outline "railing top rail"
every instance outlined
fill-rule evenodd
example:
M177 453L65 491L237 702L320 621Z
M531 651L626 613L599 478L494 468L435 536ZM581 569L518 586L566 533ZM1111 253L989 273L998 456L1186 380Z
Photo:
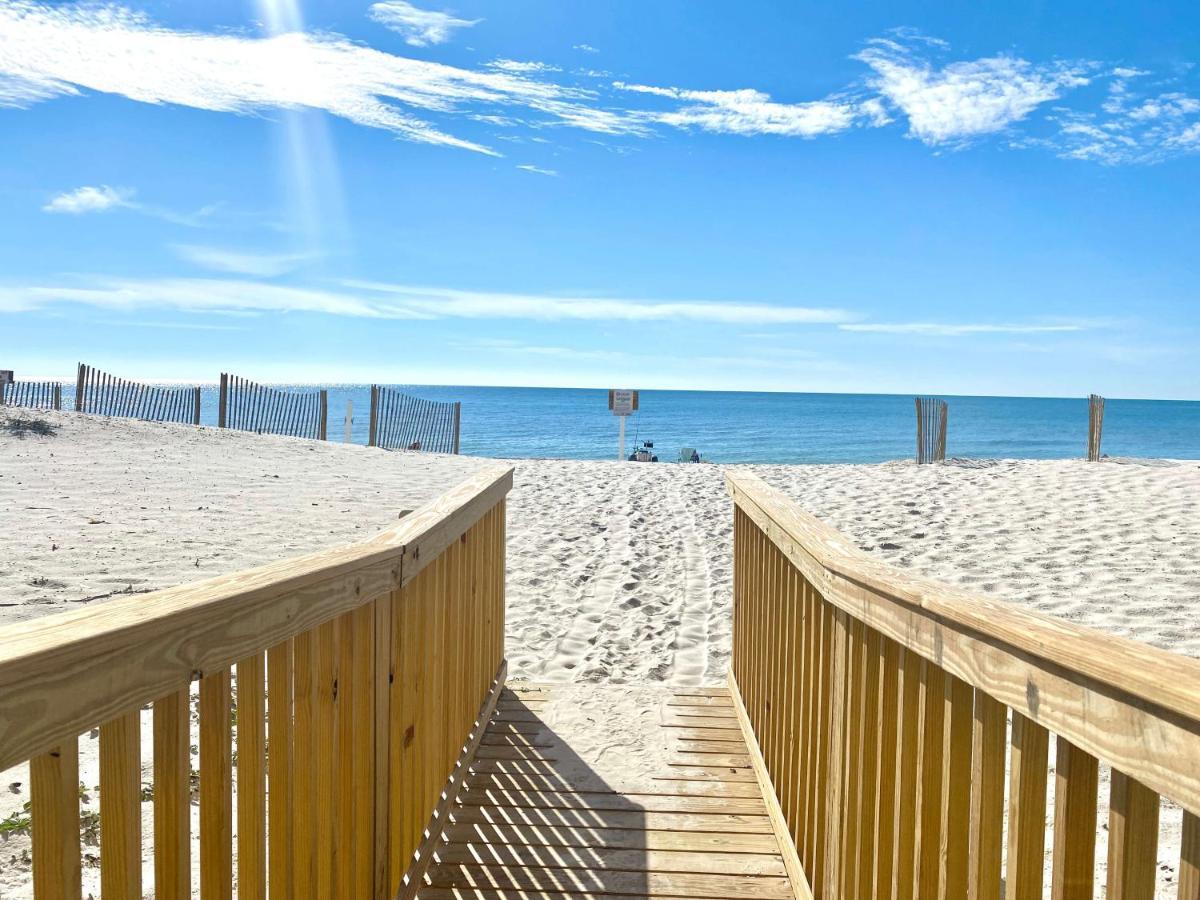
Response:
M726 471L727 487L736 504L755 520L816 588L829 590L828 599L855 615L855 605L862 613L874 602L891 601L959 630L970 631L985 641L1037 660L1072 679L1081 677L1162 708L1166 712L1200 722L1200 661L937 582L903 570L860 550L844 535L803 510L796 503L752 473ZM925 656L927 649L910 643L908 647ZM863 589L852 592L837 589L846 584Z
M405 584L508 494L512 484L512 467L490 466L408 515L400 523L368 540L85 609L40 618L0 628L0 770L30 758L102 722L181 688L206 672L218 671Z

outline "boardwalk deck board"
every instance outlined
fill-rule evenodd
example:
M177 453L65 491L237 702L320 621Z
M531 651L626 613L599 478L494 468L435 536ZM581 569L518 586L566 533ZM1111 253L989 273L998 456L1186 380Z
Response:
M737 719L724 716L730 697L725 689L682 689L665 702L660 717L663 739L670 750L658 770L630 783L608 781L587 766L572 747L570 736L557 734L552 723L553 687L519 687L504 690L418 894L418 898L556 897L651 897L792 898L794 894ZM696 753L697 729L673 724L694 717L718 721L721 741L709 744L717 753Z

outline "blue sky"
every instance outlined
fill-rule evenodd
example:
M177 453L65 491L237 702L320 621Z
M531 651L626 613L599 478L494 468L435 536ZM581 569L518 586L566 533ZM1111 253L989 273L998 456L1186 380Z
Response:
M68 376L79 358L131 377L212 381L222 369L259 379L833 391L872 391L1197 398L1200 393L1197 212L1200 199L1200 12L1192 3L817 4L528 0L501 2L161 2L75 5L0 0L0 365L24 376Z

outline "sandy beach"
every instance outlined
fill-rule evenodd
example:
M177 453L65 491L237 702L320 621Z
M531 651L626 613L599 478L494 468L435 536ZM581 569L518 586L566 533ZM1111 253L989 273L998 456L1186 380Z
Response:
M0 622L10 622L178 584L368 537L486 463L472 458L383 452L363 447L77 415L0 410L0 503L5 539L0 546ZM1200 463L1107 460L1098 464L1070 461L959 461L924 468L910 464L748 467L874 554L933 577L1183 654L1200 656L1196 611L1200 596ZM652 709L655 686L720 685L726 677L730 645L731 507L719 466L519 460L509 507L508 652L511 679L604 685L593 701L632 711ZM0 846L0 891L5 897L27 895L29 837L17 833ZM627 766L621 730L587 740L579 737L597 767ZM27 774L6 772L0 818L18 812L28 797ZM95 734L82 738L81 778L96 784ZM593 723L599 709L585 705L562 712L564 723ZM1172 867L1169 822L1160 855Z

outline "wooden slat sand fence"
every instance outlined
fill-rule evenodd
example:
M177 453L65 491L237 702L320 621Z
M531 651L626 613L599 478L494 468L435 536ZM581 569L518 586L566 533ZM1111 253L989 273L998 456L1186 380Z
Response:
M758 767L790 861L790 874L805 896L830 898L999 898L1003 880L1009 899L1043 897L1050 750L1055 750L1049 889L1053 898L1093 898L1096 890L1099 781L1111 765L1110 809L1107 825L1107 895L1111 898L1152 898L1155 894L1160 805L1182 807L1182 851L1173 897L1200 899L1200 662L913 576L858 550L852 541L806 513L754 475L727 476L735 507L734 629L731 686L743 723L757 741Z
M181 587L9 626L0 631L0 769L31 760L33 894L40 900L81 897L78 735L98 727L100 760L101 888L105 898L191 898L190 781L199 783L199 896L208 899L242 897L393 899L417 850L425 849L459 790L461 758L473 750L504 679L505 498L511 486L512 469L489 468L372 539ZM153 885L142 884L142 804L153 805ZM141 729L153 730L153 760L141 759ZM198 744L198 777L191 770L191 744Z
M136 418L145 420L199 425L200 421L200 387L169 387L141 384L117 377L80 362L78 366L75 400L75 411L111 416Z
M0 381L0 406L61 410L61 384L54 382L26 382L18 381L8 384Z
M293 391L265 386L234 375L222 373L220 377L218 427L263 433L323 440L327 439L328 399L327 390L309 391Z
M923 464L945 460L948 414L948 405L945 401L934 398L914 398L917 418L917 463Z
M403 449L458 454L461 424L461 403L431 401L378 385L372 385L369 426L368 445L390 450Z
M1105 403L1105 398L1092 393L1089 397L1089 424L1087 450L1087 457L1089 461L1099 461L1101 457L1101 442Z

